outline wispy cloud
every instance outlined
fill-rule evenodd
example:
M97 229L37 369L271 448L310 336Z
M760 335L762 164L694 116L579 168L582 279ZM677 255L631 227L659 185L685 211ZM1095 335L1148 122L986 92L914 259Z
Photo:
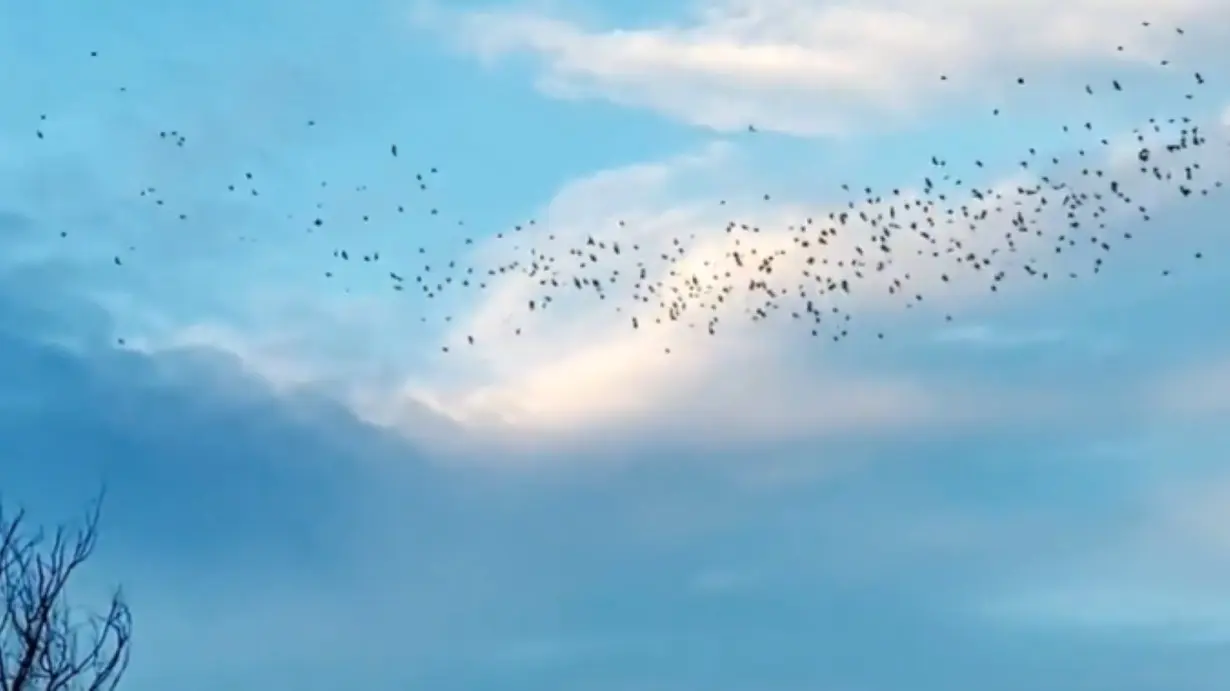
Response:
M841 132L883 116L899 116L971 95L976 88L1041 70L1062 74L1076 67L1122 63L1143 67L1179 47L1174 25L1203 29L1192 38L1204 48L1218 45L1218 26L1229 26L1226 6L1216 0L1106 2L1102 0L981 2L974 0L929 0L907 4L888 0L850 3L821 0L726 0L695 5L686 20L650 27L589 27L528 9L492 9L432 14L469 49L487 60L524 52L542 60L541 89L564 98L604 98L628 106L648 108L689 123L725 130L740 130L753 123L760 128L800 134ZM1146 32L1140 21L1151 20L1157 28ZM940 84L941 73L952 81Z

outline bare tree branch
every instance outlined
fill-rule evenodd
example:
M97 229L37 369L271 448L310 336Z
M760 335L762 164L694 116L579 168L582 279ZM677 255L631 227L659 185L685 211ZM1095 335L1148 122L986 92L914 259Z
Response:
M50 537L41 529L28 529L23 510L8 516L0 504L0 691L114 691L128 666L132 626L131 614L119 590L113 593L105 614L82 612L70 606L66 591L71 578L90 557L96 545L102 501L101 495L92 505L81 527L73 532L59 526Z

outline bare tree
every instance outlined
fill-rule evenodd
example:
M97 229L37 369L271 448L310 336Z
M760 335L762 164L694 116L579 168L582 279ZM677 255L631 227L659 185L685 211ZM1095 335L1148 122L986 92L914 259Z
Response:
M0 505L0 626L0 691L113 691L127 668L132 626L130 612L119 590L114 591L105 614L82 612L70 606L66 592L69 581L95 550L101 499L92 505L81 528L71 531L61 526L50 536L44 530L27 528L24 510L8 516Z

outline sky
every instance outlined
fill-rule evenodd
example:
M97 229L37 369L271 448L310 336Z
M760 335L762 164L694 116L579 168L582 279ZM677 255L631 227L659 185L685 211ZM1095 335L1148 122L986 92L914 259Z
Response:
M596 236L669 249L671 238L695 234L697 258L728 250L727 221L763 225L759 248L781 247L784 226L846 206L842 187L917 190L936 155L975 185L1015 187L1028 148L1069 161L1083 147L1113 172L1133 168L1133 130L1151 119L1190 115L1209 141L1189 156L1208 178L1230 174L1230 60L1224 51L1230 8L1224 0L861 0L696 0L692 2L349 0L84 3L49 0L0 7L0 353L0 496L46 523L71 520L105 484L102 542L74 597L87 604L121 584L137 619L128 690L393 688L636 691L1214 690L1230 680L1230 431L1230 251L1228 190L1190 197L1138 182L1132 191L1151 213L1111 218L1114 250L1096 278L940 286L926 262L910 266L930 291L916 311L872 294L852 296L858 327L846 342L813 339L786 321L729 320L714 338L667 327L634 330L604 302L572 299L527 318L525 282L511 275L431 300L390 290L387 270L411 272L421 261L502 264L537 248ZM379 268L332 256L380 252Z

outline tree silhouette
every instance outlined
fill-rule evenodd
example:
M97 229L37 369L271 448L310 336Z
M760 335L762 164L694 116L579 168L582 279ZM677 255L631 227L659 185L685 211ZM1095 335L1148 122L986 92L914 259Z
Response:
M0 504L0 616L0 691L113 691L127 668L132 625L130 612L118 588L112 595L105 615L81 611L71 606L66 592L69 581L91 555L96 545L102 500L94 502L81 527L72 531L60 525L51 536L41 529L28 528L24 510L8 516Z

